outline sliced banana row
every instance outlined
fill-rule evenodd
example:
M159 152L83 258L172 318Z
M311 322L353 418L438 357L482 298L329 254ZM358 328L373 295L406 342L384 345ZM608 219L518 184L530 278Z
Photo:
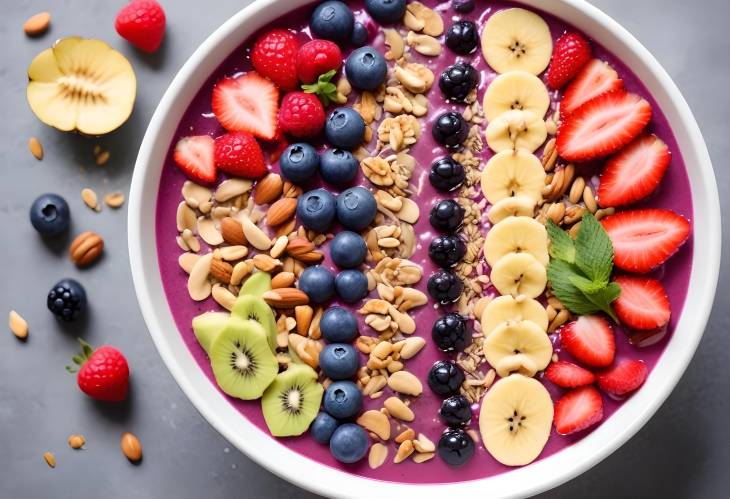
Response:
M482 53L487 63L498 73L505 73L509 71L525 71L535 75L542 73L548 66L552 54L553 44L551 35L548 25L539 15L522 8L510 8L494 13L487 21L481 35L481 43Z

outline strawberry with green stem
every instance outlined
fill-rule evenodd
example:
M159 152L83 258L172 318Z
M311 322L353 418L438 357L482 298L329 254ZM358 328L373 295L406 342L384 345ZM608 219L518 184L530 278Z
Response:
M121 352L113 347L105 345L95 349L81 338L78 338L82 348L81 353L72 357L73 363L80 367L66 366L66 370L71 373L77 373L77 382L80 389L90 397L96 400L111 402L119 402L125 400L128 392L129 370L127 360Z

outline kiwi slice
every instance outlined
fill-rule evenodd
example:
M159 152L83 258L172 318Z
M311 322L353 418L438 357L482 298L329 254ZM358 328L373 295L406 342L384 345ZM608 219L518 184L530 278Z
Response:
M271 277L269 273L260 271L251 275L243 284L239 293L239 296L248 295L252 295L256 297L262 297L264 293L272 289L271 284Z
M214 375L220 388L228 395L245 400L258 399L274 379L278 371L278 363L267 342L267 335L263 327L257 322L242 319L238 317L231 317L228 323L211 344L209 354Z
M251 320L257 322L263 326L266 333L269 345L272 351L276 351L278 330L275 318L270 306L264 300L259 297L251 295L239 295L234 305L231 315L246 320Z
M227 325L231 317L230 313L224 312L207 312L193 318L192 322L192 326L195 336L199 343L206 352L209 352L211 344L217 336Z
M311 367L301 364L290 364L287 370L277 375L274 381L266 390L261 401L263 414L271 435L280 437L301 435L307 430L319 411L323 394L323 386L317 382L317 374Z

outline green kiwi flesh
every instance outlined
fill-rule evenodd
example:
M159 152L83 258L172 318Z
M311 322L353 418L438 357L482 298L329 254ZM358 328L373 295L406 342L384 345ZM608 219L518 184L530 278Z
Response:
M228 312L207 312L193 318L192 322L192 326L195 336L199 343L206 352L209 352L210 346L219 333L227 326L231 316Z
M252 274L243 284L239 293L239 296L248 295L252 295L260 298L266 292L272 289L271 284L271 277L269 273L261 271L259 271Z
M259 297L251 295L239 295L235 302L231 313L232 317L237 317L241 319L255 321L262 325L267 335L267 340L272 351L275 352L277 347L277 338L278 330L273 312L271 308L264 300Z
M278 374L273 382L265 391L261 401L264 418L271 434L278 437L295 436L300 435L307 430L319 411L324 389L317 381L317 373L309 366L302 364L290 364L286 371Z

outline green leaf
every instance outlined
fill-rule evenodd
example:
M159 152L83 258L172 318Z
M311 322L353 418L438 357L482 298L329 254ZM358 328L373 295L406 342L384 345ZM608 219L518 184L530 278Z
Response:
M576 251L574 242L570 237L570 236L551 220L548 220L547 227L547 232L550 239L550 256L559 260L562 260L569 263L574 263L575 261Z
M315 93L325 107L331 102L336 100L337 89L335 84L331 83L331 79L335 76L337 70L331 70L319 76L317 82L310 84L303 84L302 88L305 93Z
M584 294L595 293L605 288L605 284L603 283L592 281L583 276L578 274L574 274L569 277L570 282L576 287Z
M570 279L576 276L581 277L574 265L561 260L552 259L547 268L547 275L550 282L553 294L572 312L576 314L583 315L594 313L600 310L592 301L588 300L585 294Z
M582 219L575 243L575 264L589 279L604 286L607 284L613 267L613 248L610 239L602 226L591 213L585 213Z
M610 304L620 296L621 290L620 286L617 283L613 282L593 293L585 293L586 298L592 302L597 307L608 315L616 322L619 322Z

